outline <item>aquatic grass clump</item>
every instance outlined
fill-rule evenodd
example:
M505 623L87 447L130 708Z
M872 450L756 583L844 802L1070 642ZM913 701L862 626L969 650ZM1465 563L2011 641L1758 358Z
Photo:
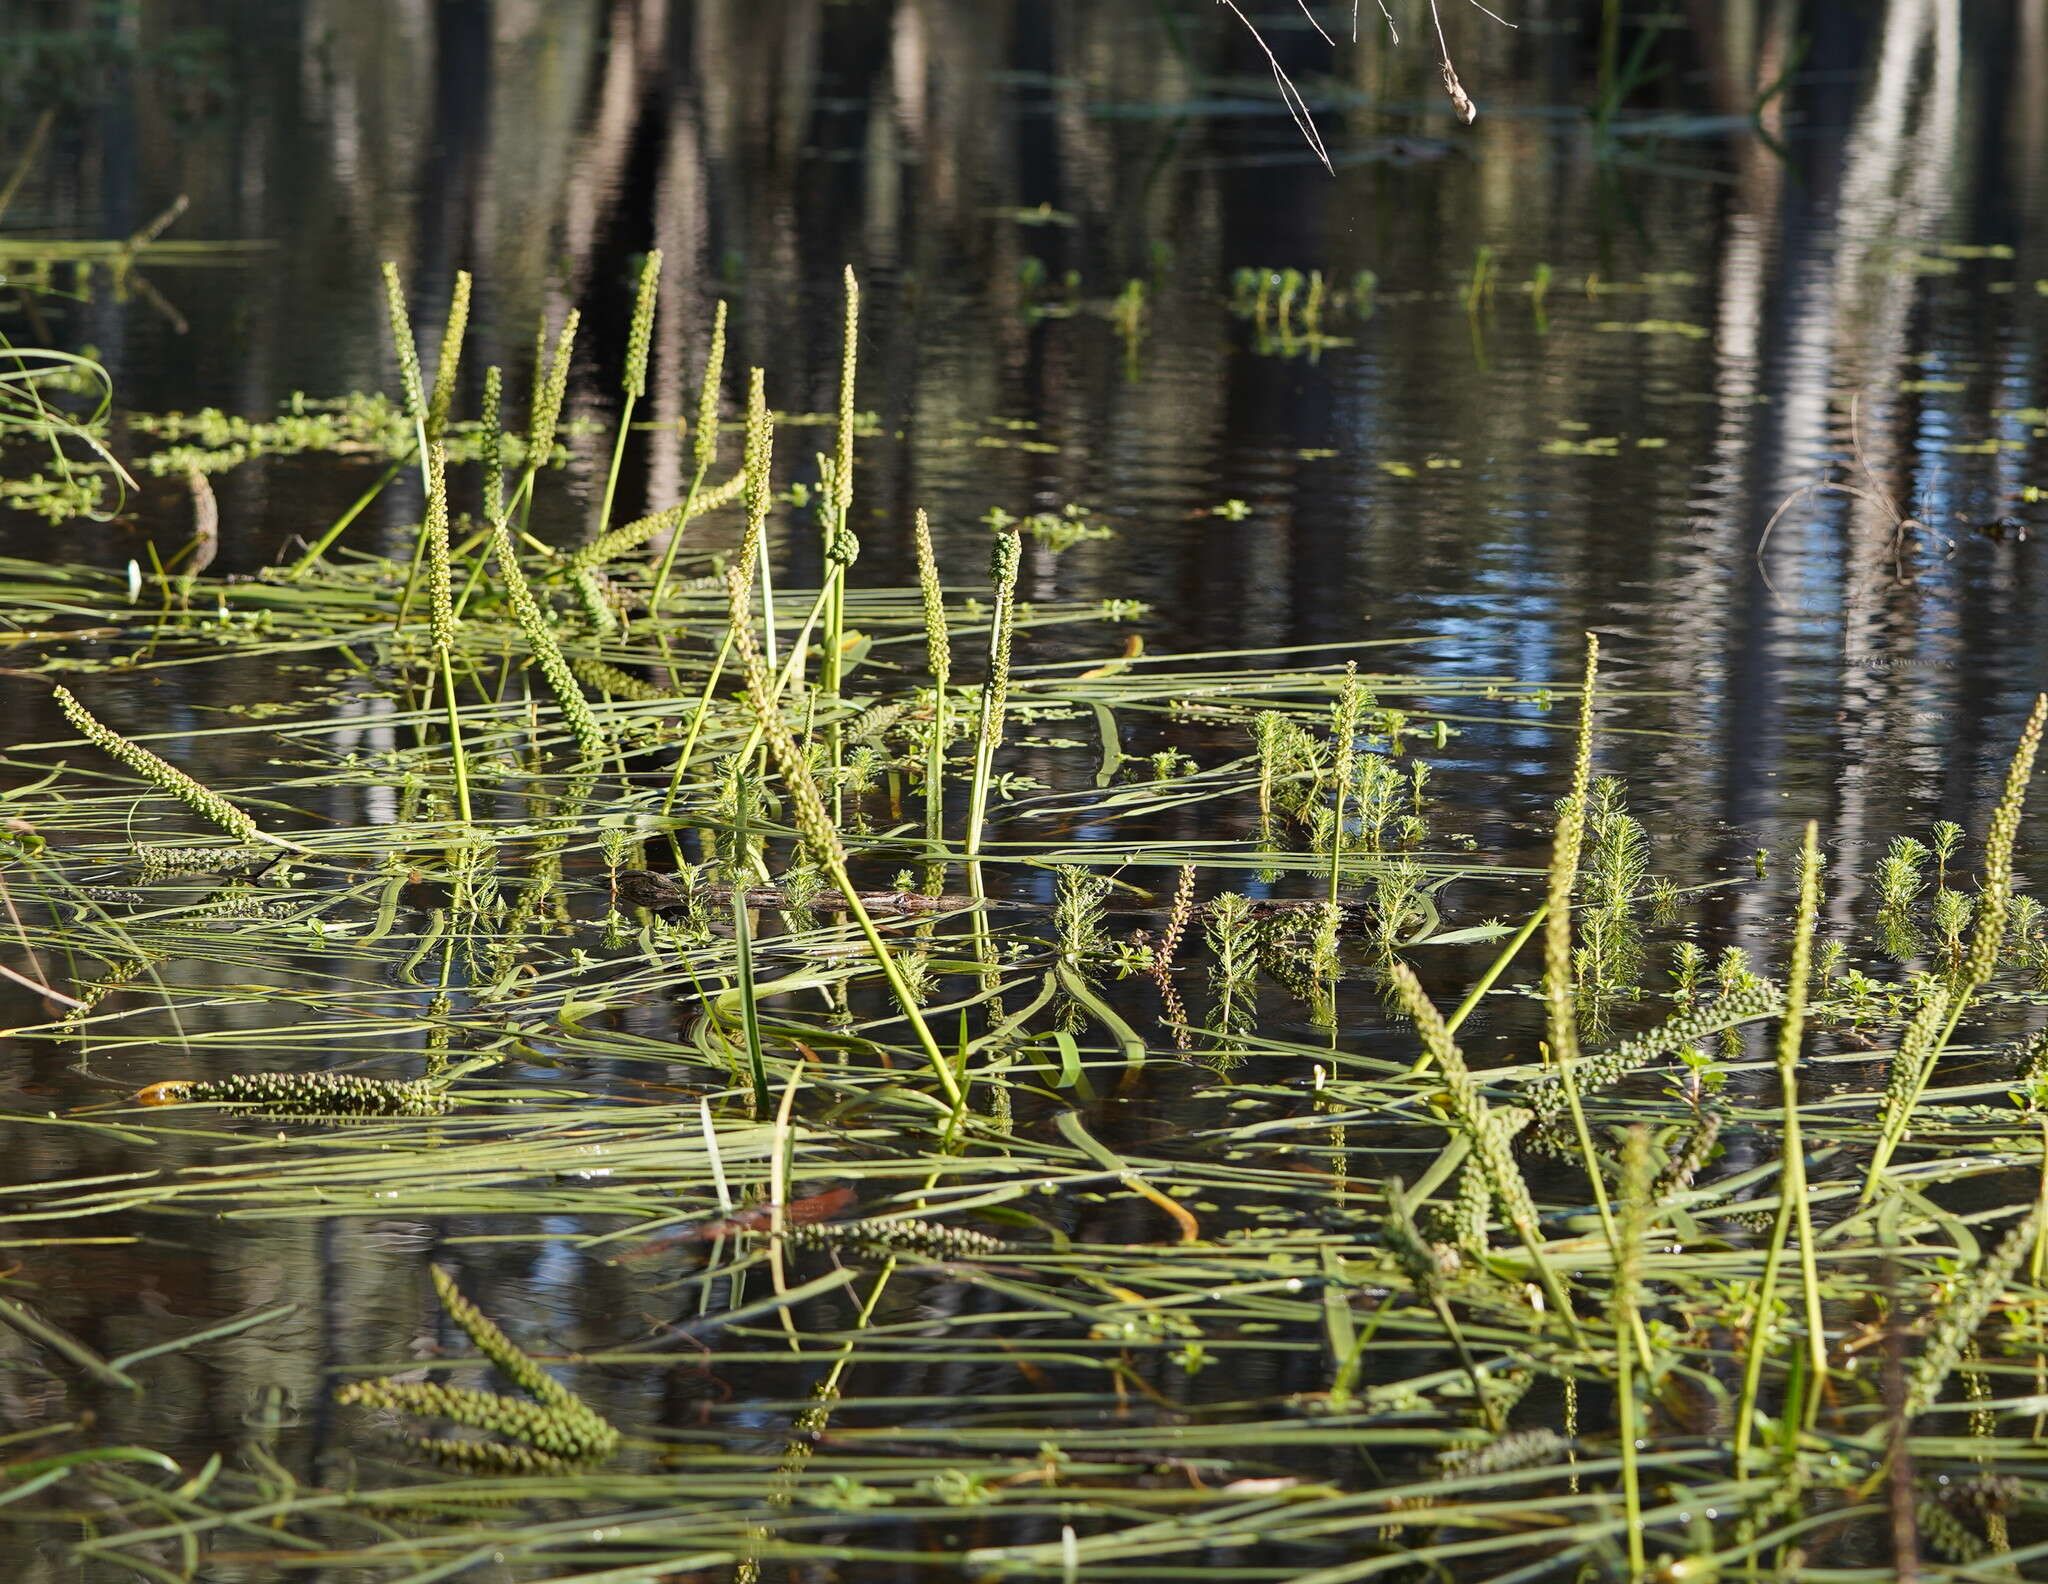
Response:
M570 608L571 560L521 539L516 501L448 550L450 607L432 609L434 539L414 538L421 621L392 623L404 557L343 556L305 580L196 577L176 623L131 605L119 571L0 561L0 592L96 623L49 650L159 667L271 666L333 702L234 725L272 766L250 798L321 820L318 853L273 866L264 890L223 882L275 845L136 850L137 782L62 768L10 792L10 960L80 993L11 1037L97 1076L189 1046L185 1072L251 1068L254 1078L166 1080L141 1099L227 1105L239 1118L137 1107L50 1116L40 1098L0 1113L16 1141L88 1140L99 1158L13 1197L7 1231L33 1281L50 1251L121 1239L120 1261L228 1216L300 1269L330 1235L399 1274L453 1242L509 1315L546 1279L586 1366L618 1385L614 1425L433 1278L507 1388L444 1385L445 1359L344 1388L345 1402L410 1418L418 1447L453 1478L378 1477L359 1415L310 1433L259 1410L242 1441L143 1471L82 1465L64 1502L23 1514L82 1571L219 1570L309 1559L350 1574L648 1577L905 1568L1109 1581L1136 1573L1324 1579L1400 1568L1472 1579L1880 1572L1886 1476L1932 1546L2026 1563L2048 1495L2034 1467L2042 1096L2031 1089L2029 910L2016 898L1986 956L2019 815L2012 771L1974 885L1946 835L1922 865L1949 894L1953 942L1919 978L1881 972L1859 934L1819 943L1819 834L1800 857L1798 912L1781 932L1759 876L1724 910L1646 872L1643 826L1593 769L1604 702L1591 653L1545 875L1411 826L1459 802L1411 753L1455 696L1489 720L1554 730L1559 681L1411 677L1258 653L1178 661L1091 626L1129 607L1075 602L950 600L921 522L918 587L861 588L847 557L809 589L762 585L780 492L764 379L750 379L745 535L730 567L674 530L660 555L591 561L589 587L621 620L605 632ZM262 1369L404 1356L417 1318L380 1304L318 1342L263 1335ZM1664 1011L1646 993L1617 1040L1627 949L1671 951ZM955 719L985 792L977 837L944 798ZM819 541L851 507L844 367ZM2000 1056L1942 1074L1954 1000L1967 1008ZM548 676L550 643L604 737L593 755ZM1189 1062L1146 1033L1158 969L1174 1037L1215 1040ZM1304 1040L1258 1002L1268 974L1323 1026ZM963 643L1008 666L962 704L952 666ZM492 822L451 831L459 747ZM817 660L835 598L852 648L829 696ZM1785 1013L1766 1063L1744 1062L1746 1022ZM231 1390L270 1383L228 1350L206 1360ZM417 1048L428 1080L358 1078ZM707 378L696 442L714 458L718 392ZM453 409L435 446L452 462L473 431ZM1520 923L1467 923L1512 890ZM268 1074L313 1050L336 1074ZM626 1261L687 1245L666 1273Z
M947 1100L956 1112L964 1102L964 1092L950 1062L939 1048L924 1017L915 994L875 926L848 873L846 854L803 749L799 746L782 711L752 628L750 590L743 567L734 567L728 575L733 630L754 717L790 795L796 825L819 866L833 879L866 939L868 945ZM747 994L743 1005L751 1017L753 998Z

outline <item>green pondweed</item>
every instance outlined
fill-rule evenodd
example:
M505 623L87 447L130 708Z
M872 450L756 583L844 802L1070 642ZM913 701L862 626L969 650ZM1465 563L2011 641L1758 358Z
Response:
M981 686L975 762L963 849L970 860L980 853L993 774L994 757L1004 735L1004 715L1010 679L1011 651L1015 620L1015 596L1022 555L1021 541L1015 533L1004 532L995 538L990 571L995 600L990 621L987 674Z
M67 688L60 685L52 693L65 717L87 741L236 840L301 851L300 845L263 831L249 814L147 749L119 735L92 715Z
M699 382L698 407L692 439L692 477L682 506L681 523L685 524L698 510L706 478L716 463L726 337L727 304L721 299L715 305L705 364ZM670 530L662 550L660 566L647 600L649 618L658 619L682 541L681 524ZM743 487L745 473L735 475Z
M1319 819L1327 824L1324 836L1328 846L1327 903L1316 938L1316 972L1320 977L1334 978L1337 972L1337 939L1340 922L1339 897L1345 869L1343 859L1347 842L1346 817L1359 755L1359 739L1374 702L1371 690L1357 678L1354 666L1347 664L1344 683L1330 706L1329 731L1333 801L1328 810L1319 810Z
M642 256L621 381L622 402L620 418L597 521L599 535L608 529L634 408L645 392L663 258L662 251L657 248Z
M923 797L927 840L936 852L944 840L944 766L950 738L948 703L951 673L951 645L942 586L927 513L920 507L915 514L914 545L928 668L931 678L932 716L925 759Z
M550 692L554 696L576 744L581 763L594 766L603 760L610 747L607 735L597 719L555 637L551 620L540 608L527 581L505 521L495 524L491 542L505 594L518 627Z
M1930 853L1926 845L1908 835L1900 835L1893 839L1876 872L1875 884L1880 906L1885 911L1906 916L1926 887L1924 865Z
M1966 837L1965 827L1950 821L1938 821L1931 829L1931 845L1936 864L1935 886L1939 889L1946 888L1948 881L1948 871L1951 860L1960 849Z
M451 297L436 365L434 382L426 413L425 436L429 441L441 438L449 421L458 384L461 356L468 320L472 282L470 272L458 270L455 274Z
M1112 887L1108 879L1080 866L1063 865L1056 872L1054 919L1061 956L1071 963L1084 964L1103 953L1108 945L1102 909Z
M1100 1584L1136 1570L1299 1577L1392 1565L1479 1579L1605 1571L1879 1570L1869 1551L1891 1447L1909 1453L1930 1544L2028 1554L2044 1499L2035 1474L2042 1110L2031 990L2040 915L2009 884L2011 845L1958 846L1907 909L1925 932L1938 888L1975 901L1954 948L1899 983L1845 924L1807 948L1810 1040L1787 1031L1760 1072L1741 1030L1785 1003L1760 966L1786 950L1745 873L1726 910L1672 884L1658 907L1617 790L1591 778L1603 697L1590 686L1548 877L1401 827L1464 793L1384 748L1448 695L1523 729L1567 687L1378 674L1340 782L1328 708L1368 677L1296 655L1146 655L1093 625L1130 607L1045 600L1012 610L1016 647L965 896L948 893L943 861L944 749L964 719L950 644L983 645L991 604L948 605L931 555L919 588L840 587L849 647L835 714L806 678L826 623L820 589L784 587L771 672L759 612L694 536L591 565L631 622L602 632L570 596L567 561L519 538L515 505L448 552L468 591L435 631L423 540L416 622L390 621L406 559L346 554L299 580L194 576L190 614L131 603L119 570L0 560L0 589L21 608L60 602L101 636L47 646L80 669L230 666L332 704L236 719L209 748L264 747L230 807L319 831L288 866L268 839L191 837L155 783L57 746L8 792L9 963L80 1002L10 1034L128 1092L150 1072L188 1109L14 1106L0 1118L25 1148L90 1147L16 1196L7 1236L61 1314L60 1254L111 1238L122 1270L258 1234L283 1269L317 1269L327 1237L396 1279L437 1235L456 1239L493 1314L528 1312L605 1387L617 1430L570 1415L545 1390L380 1381L351 1400L450 1420L448 1474L379 1479L357 1415L323 1431L349 1476L308 1480L310 1437L270 1415L201 1482L213 1445L162 1434L181 1466L79 1462L56 1500L13 1505L87 1572L247 1568L250 1544L363 1574L495 1567L524 1578L850 1567L917 1554ZM1408 1019L1386 1018L1368 983L1308 973L1336 866L1343 937L1402 949L1416 913L1513 913L1386 967ZM248 1350L263 1371L404 1356L418 1317L385 1304ZM1216 1051L1174 1062L1109 969L1213 985ZM1600 1032L1585 1006L1609 912L1673 971ZM1561 898L1569 1062L1516 971ZM1163 875L1144 954L1116 940L1107 876ZM606 737L584 758L529 628L545 631ZM458 830L441 653L451 658L480 824ZM1936 1061L1960 996L1996 1058ZM101 1451L101 1436L55 1418L26 1464ZM411 416L384 402L373 456L410 455ZM476 428L453 409L436 440L452 464L481 456ZM1265 969L1333 1033L1300 1034L1300 1009L1258 1001ZM751 589L773 522L754 519L734 561ZM613 1270L606 1250L654 1238L667 1265ZM1755 1377L1694 1412L1762 1335ZM1733 1472L1723 1400L1748 1416L1744 1471ZM1193 1410L1131 1411L1194 1375ZM1858 1092L1893 1045L1894 1098ZM241 1391L245 1357L223 1348L203 1361ZM1029 788L1004 756L1028 720ZM1316 286L1305 274L1287 310L1299 330ZM1188 1479L1156 1480L1164 1435ZM1929 1418L1893 1434L1907 1392ZM1373 799L1394 801L1373 852ZM597 1459L622 1430L635 1458Z
M241 1074L209 1080L164 1080L139 1091L134 1098L144 1106L200 1105L247 1109L283 1115L433 1117L446 1114L451 1104L444 1083L428 1080L385 1080L340 1073L268 1073Z
M1588 821L1589 844L1583 887L1583 918L1578 931L1581 942L1578 970L1582 986L1593 991L1593 1005L1601 1008L1610 994L1635 986L1642 968L1642 936L1635 916L1638 899L1648 877L1648 840L1641 823L1626 811L1620 779L1602 776L1592 787L1592 811Z
M530 1400L431 1382L381 1378L344 1385L336 1394L337 1403L395 1410L424 1418L440 1419L488 1433L494 1440L413 1437L410 1444L430 1457L458 1468L509 1473L523 1473L599 1464L618 1450L618 1430L522 1352L490 1320L464 1298L448 1273L436 1265L430 1268L436 1292L449 1315L493 1365L530 1396Z
M1217 1001L1216 1018L1218 1026L1233 1033L1248 1025L1255 1006L1259 966L1259 928L1250 900L1236 892L1224 892L1212 900L1204 915L1204 937L1213 960L1212 981Z

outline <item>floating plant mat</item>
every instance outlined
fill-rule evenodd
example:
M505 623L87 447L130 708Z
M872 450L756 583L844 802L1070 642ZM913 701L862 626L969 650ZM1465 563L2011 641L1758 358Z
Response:
M0 564L15 672L48 678L69 732L7 753L0 965L45 1011L9 1036L45 1079L0 1109L0 1138L28 1168L0 1202L0 1361L49 1413L0 1448L0 1517L105 1578L758 1579L773 1573L1345 1580L1425 1567L1457 1577L1893 1577L1871 1538L1912 1534L1924 1577L1989 1578L2048 1557L2048 1318L2042 1220L2048 1041L2029 1036L2048 968L2043 910L2013 886L2012 847L2043 718L2037 713L1980 841L1943 826L1884 855L1855 934L1823 936L1818 832L1794 867L1782 949L1767 962L1699 938L1695 891L1651 871L1649 836L1593 761L1615 693L1598 678L1451 680L1384 667L1382 649L1148 656L1128 604L1023 604L1016 525L991 532L991 568L939 568L921 520L917 589L859 586L852 358L815 509L824 587L772 587L768 532L810 532L772 487L775 428L756 380L738 466L700 412L687 500L565 552L520 533L573 338L556 337L522 445L502 446L497 371L481 418L454 419L396 313L405 389L382 442L428 499L410 559L358 554L343 520L292 565L246 580L192 570ZM1574 771L1547 872L1506 866L1445 820L1436 757L1472 721L1552 724ZM341 1274L111 1347L74 1287L212 1260ZM251 1402L225 1443L151 1429L198 1369L211 1399ZM176 731L153 704L203 668L236 668L235 713ZM722 557L695 545L696 506L741 517ZM450 475L451 435L482 477Z

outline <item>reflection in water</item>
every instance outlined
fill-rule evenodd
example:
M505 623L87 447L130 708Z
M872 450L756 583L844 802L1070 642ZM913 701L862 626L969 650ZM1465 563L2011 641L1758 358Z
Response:
M1900 823L1981 812L2024 699L2044 682L2041 552L2048 320L2048 2L1699 0L1657 49L1671 69L1604 140L1576 113L1595 6L1529 5L1512 33L1460 6L1450 45L1484 113L1470 132L1454 127L1426 48L1373 36L1331 57L1283 6L1268 7L1274 47L1315 99L1337 174L1308 158L1245 39L1206 13L1138 0L438 0L150 0L103 25L101 8L0 1L0 34L27 13L114 32L5 223L50 234L123 236L187 193L179 235L272 243L253 265L146 269L153 290L29 304L60 344L98 346L133 406L269 413L291 394L392 384L374 284L379 259L399 261L430 345L456 269L478 276L466 397L493 362L523 391L535 319L581 306L594 339L588 369L616 368L635 253L665 255L646 438L624 498L661 508L687 486L679 429L719 298L732 302L732 369L765 365L779 407L824 408L837 380L837 272L850 260L867 285L862 404L880 417L866 465L863 578L906 580L908 513L930 507L957 582L981 576L984 513L1088 505L1119 537L1027 557L1027 597L1087 593L1151 600L1155 649L1413 638L1426 663L1460 674L1562 674L1588 625L1608 633L1628 726L1605 750L1671 843L1659 870L1706 878L1814 816L1845 848L1833 905L1846 918L1859 871ZM224 1342L183 1391L105 1405L108 1437L220 1446L266 1413L324 1430L320 1368L432 1345L415 1224L211 1232L203 1255L143 1262L126 1250L39 1267L58 1318L107 1354L205 1317L316 1294L293 1334ZM1474 728L1438 783L1487 851L1528 858L1530 818L1558 788L1550 734L1511 724ZM246 572L334 518L365 482L351 469L259 460L222 479L223 565ZM570 1347L643 1304L616 1274L479 1244L467 1275ZM1252 265L1378 278L1373 316L1331 317L1331 344L1263 352L1225 303L1229 274ZM173 672L137 716L196 728L267 681ZM595 432L545 506L555 535L589 531L610 442ZM115 1144L48 1134L18 1157L32 1179L135 1168ZM66 529L64 554L118 563L138 550L130 523ZM356 531L400 543L420 507L395 487ZM7 1081L28 1093L77 1081L13 1052ZM1852 487L1795 503L1758 559L1761 528L1789 493L1827 478ZM573 386L574 412L605 419L617 394L593 378ZM141 512L181 523L182 486L154 484ZM19 704L32 736L62 734L33 686ZM1486 247L1499 284L1468 308L1462 290ZM812 535L792 523L789 576L813 575ZM1134 334L1110 310L1131 280L1145 288ZM219 739L194 745L203 778L233 768ZM381 701L362 699L364 744L388 739ZM1977 531L2006 515L2032 521L2036 542ZM17 134L37 106L25 90L1 114Z

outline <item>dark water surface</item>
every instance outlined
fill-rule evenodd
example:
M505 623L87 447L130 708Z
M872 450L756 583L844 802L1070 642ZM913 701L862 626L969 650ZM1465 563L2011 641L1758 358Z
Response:
M571 411L608 417L636 256L658 245L666 262L647 416L685 415L716 299L732 303L732 366L765 365L777 407L826 409L837 381L839 270L850 262L865 285L860 402L883 428L863 449L862 580L907 582L909 513L929 508L948 564L980 575L987 513L1083 507L1115 537L1027 555L1025 595L1143 599L1153 651L1405 640L1389 664L1442 675L1569 679L1585 629L1603 634L1617 690L1601 767L1627 776L1663 872L1688 882L1741 871L1815 817L1842 854L1832 906L1844 916L1889 837L1945 817L1979 827L2020 719L2048 678L2048 428L2048 4L2041 0L1738 0L1679 8L1649 57L1660 69L1604 131L1592 122L1598 5L1518 3L1511 33L1462 5L1445 22L1481 118L1467 131L1448 113L1423 27L1329 51L1275 0L1268 35L1308 92L1336 170L1315 164L1242 29L1194 0L674 0L149 0L73 27L70 6L0 2L0 127L18 145L45 100L59 107L48 150L1 221L7 236L123 237L188 195L171 236L262 245L194 263L146 262L124 292L99 274L87 300L0 298L1 327L18 340L98 349L125 408L271 414L292 396L395 386L375 271L395 258L429 344L456 268L478 277L464 408L486 363L525 369L536 314L581 306L588 329ZM126 1255L44 1271L52 1313L110 1354L328 1279L360 1234L366 1260L411 1232L191 1234L196 1254L135 1269ZM318 1360L393 1356L416 1326L417 1294L363 1278L289 1337L243 1347L234 1380L193 1380L175 1421L118 1430L181 1453L225 1442L267 1384L316 1413ZM1563 769L1556 733L1530 711L1453 740L1432 789L1482 853L1528 863ZM250 572L326 526L374 475L368 462L257 460L221 480L222 571ZM114 566L188 532L183 485L148 479L135 507L110 524L4 524L0 549ZM124 724L162 730L275 691L260 669L174 671L145 697L95 693ZM1323 310L1319 335L1244 312L1236 271L1314 269L1351 301ZM541 501L548 533L574 540L596 512L610 441L596 434ZM120 1151L49 1136L11 1169L37 1180L127 1167ZM627 471L627 511L678 498L684 452L657 440ZM17 741L68 736L39 681L0 680ZM409 545L419 501L395 486L351 532L364 545ZM580 1304L544 1259L495 1274L569 1326ZM1773 923L1784 899L1758 886L1725 905L1732 934ZM27 1053L5 1059L24 1093L77 1096ZM181 760L206 780L246 769L215 739ZM800 533L781 575L814 578L815 546ZM1134 334L1115 307L1134 280L1144 301ZM26 1556L16 1577L72 1576Z

